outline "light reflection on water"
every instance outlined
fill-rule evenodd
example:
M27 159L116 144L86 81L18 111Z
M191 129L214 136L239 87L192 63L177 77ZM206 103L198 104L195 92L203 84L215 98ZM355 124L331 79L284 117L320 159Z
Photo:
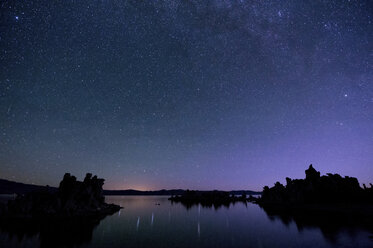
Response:
M180 204L173 204L164 196L107 196L105 201L118 204L124 207L121 211L104 219L96 226L91 226L92 230L84 230L91 233L91 238L82 242L76 242L75 247L191 247L328 247L372 247L373 243L369 237L370 232L361 230L342 230L334 234L332 238L328 237L317 227L305 227L300 229L293 221L288 222L268 217L266 213L256 205L238 203L228 208L222 207L217 209L201 207L200 205L187 208ZM0 247L40 247L40 240L31 235L23 237L19 240L15 238L9 238L9 233L1 232L0 237ZM65 246L56 242L56 246ZM45 238L45 235L41 234Z

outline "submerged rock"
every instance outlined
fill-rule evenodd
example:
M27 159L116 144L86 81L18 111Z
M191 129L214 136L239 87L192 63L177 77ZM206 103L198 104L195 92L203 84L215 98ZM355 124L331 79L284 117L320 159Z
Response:
M17 196L15 200L9 201L7 205L0 207L0 216L11 218L15 217L22 218L45 217L74 217L106 215L116 213L121 207L113 204L105 204L102 187L104 183L104 179L97 178L97 176L92 177L92 174L88 173L83 182L77 181L76 177L66 173L61 181L57 192L48 190L40 191Z

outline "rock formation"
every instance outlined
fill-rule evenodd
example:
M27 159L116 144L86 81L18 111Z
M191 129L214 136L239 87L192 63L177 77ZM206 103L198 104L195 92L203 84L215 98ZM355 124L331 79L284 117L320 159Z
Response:
M190 208L195 205L201 204L201 206L206 207L210 207L214 206L216 209L222 206L228 207L232 203L241 202L246 203L248 200L245 193L239 197L230 194L230 192L220 191L215 190L213 191L202 191L186 190L183 195L177 196L173 196L168 199L174 202L179 202L188 208Z
M77 181L76 177L66 173L63 178L60 184L57 192L48 190L40 191L17 196L15 200L9 201L7 205L0 207L2 216L23 218L44 217L57 217L92 216L112 214L121 208L117 205L105 203L103 193L102 187L104 183L104 179L97 178L97 176L92 177L92 174L88 173L83 182Z
M367 188L368 187L361 188L357 179L353 177L342 177L337 174L333 174L329 173L323 176L310 165L308 169L305 171L306 177L305 179L297 179L293 180L289 178L286 178L286 187L277 181L274 186L270 188L267 186L264 187L262 196L258 202L261 204L270 204L274 203L287 204L307 204L330 203L373 203L373 187Z

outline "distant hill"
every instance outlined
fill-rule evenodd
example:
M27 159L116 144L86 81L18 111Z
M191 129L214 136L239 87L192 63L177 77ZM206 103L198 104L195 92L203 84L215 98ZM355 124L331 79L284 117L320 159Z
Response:
M48 187L46 186L34 185L15 182L3 179L0 179L0 194L23 194L36 191L44 190ZM129 189L127 190L104 190L104 195L179 195L183 194L186 190L179 189L165 190L165 189L154 191L142 191ZM235 191L229 191L230 194L239 195L245 194L248 195L257 195L262 193L248 190L237 190ZM55 187L49 187L49 190L53 191L58 189Z
M11 181L3 179L0 179L0 194L23 194L36 191L44 190L48 187L46 186L41 186L37 185L27 184L16 182ZM57 190L57 188L53 187L49 187L50 190Z
M165 190L165 189L154 191L142 191L130 189L128 190L104 190L104 194L107 195L181 195L187 190L179 189ZM248 195L258 195L262 193L248 190L238 190L236 191L229 191L230 194L239 195L245 194ZM201 192L210 192L208 191L198 191Z
M244 194L249 195L260 195L263 193L261 192L254 191L248 190L233 190L235 191L230 191L230 194L237 195L242 195Z
M166 190L148 191L142 191L130 189L126 190L104 190L104 194L107 195L175 195L182 194L184 191L185 190L179 189Z

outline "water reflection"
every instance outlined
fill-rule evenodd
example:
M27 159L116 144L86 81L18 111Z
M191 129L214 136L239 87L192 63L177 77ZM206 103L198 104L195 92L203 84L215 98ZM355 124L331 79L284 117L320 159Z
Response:
M42 220L18 220L6 221L2 220L0 223L0 231L9 235L9 240L16 239L21 243L23 241L33 237L37 237L40 243L40 247L76 247L90 242L95 228L100 222L102 218L81 218L77 219L68 219L52 220L48 219Z
M369 237L368 229L363 226L346 226L344 221L325 218L320 222L313 216L293 215L275 212L270 209L262 209L258 206L250 203L246 205L241 202L227 206L203 205L187 205L179 203L172 204L166 197L138 196L113 196L106 198L108 202L122 205L124 208L118 213L100 220L89 222L85 221L56 223L51 222L43 223L10 223L6 225L0 221L0 247L25 247L29 248L48 247L110 248L137 247L169 247L190 248L225 247L229 248L248 247L320 247L324 248L347 247L372 247L373 242Z
M199 238L200 236L200 223L198 220L197 227L197 232Z
M136 230L138 231L140 223L140 217L137 217Z
M309 210L288 211L283 209L281 210L269 207L262 207L269 219L273 222L279 220L287 227L294 222L299 233L301 233L308 228L318 228L327 240L332 243L336 243L338 238L341 234L349 236L353 238L362 231L366 231L372 234L370 237L373 241L373 217L362 216L343 214L339 214L334 212L322 213Z
M319 229L326 241L333 247L340 247L340 239L347 239L356 240L360 238L362 233L366 232L370 233L369 239L373 242L373 218L361 217L352 215L330 214L332 213L324 214L320 214L320 212L304 211L297 211L299 212L279 210L267 207L260 207L265 213L268 219L273 223L279 220L286 228L289 228L295 224L297 232L300 234L304 233L305 231ZM198 218L201 216L201 207L212 209L213 208L216 210L222 207L229 209L231 204L219 204L221 205L210 204L190 203L181 202L173 204L179 204L185 207L188 211L194 207L198 206ZM200 227L200 222L198 219L197 229L198 237L201 238ZM360 245L355 244L351 246L346 244L345 247L360 247ZM226 220L226 227L229 228L230 226L228 217ZM240 202L239 204L243 204L247 207L248 204L253 205L252 203L244 203ZM362 247L371 247L365 244L361 246Z
M153 226L154 218L154 213L152 213L151 220L151 226Z
M177 202L171 201L171 204L180 204L184 206L187 210L189 210L195 206L198 206L200 213L200 208L201 206L205 208L213 208L216 210L218 210L223 207L227 209L228 209L232 206L236 205L237 204L242 204L246 206L247 206L247 202L243 202L239 201L235 202L214 203L210 202L201 202L203 203L196 201L183 201Z
M353 215L346 215L334 213L330 213L324 214L319 212L307 211L292 211L280 210L268 207L259 207L265 211L267 218L272 222L279 220L287 227L294 223L295 223L298 232L301 233L306 229L313 228L319 229L325 238L330 242L335 243L339 235L347 233L351 238L362 231L366 231L372 234L370 237L373 241L373 216L370 218ZM247 205L253 203L245 203L241 202L226 204L203 204L195 202L179 202L174 204L180 204L185 207L188 211L194 207L198 206L198 218L201 214L201 207L210 209L213 208L217 210L222 207L229 209L231 205L240 204ZM229 229L229 219L226 217L226 225ZM200 224L198 221L198 236L200 236Z

